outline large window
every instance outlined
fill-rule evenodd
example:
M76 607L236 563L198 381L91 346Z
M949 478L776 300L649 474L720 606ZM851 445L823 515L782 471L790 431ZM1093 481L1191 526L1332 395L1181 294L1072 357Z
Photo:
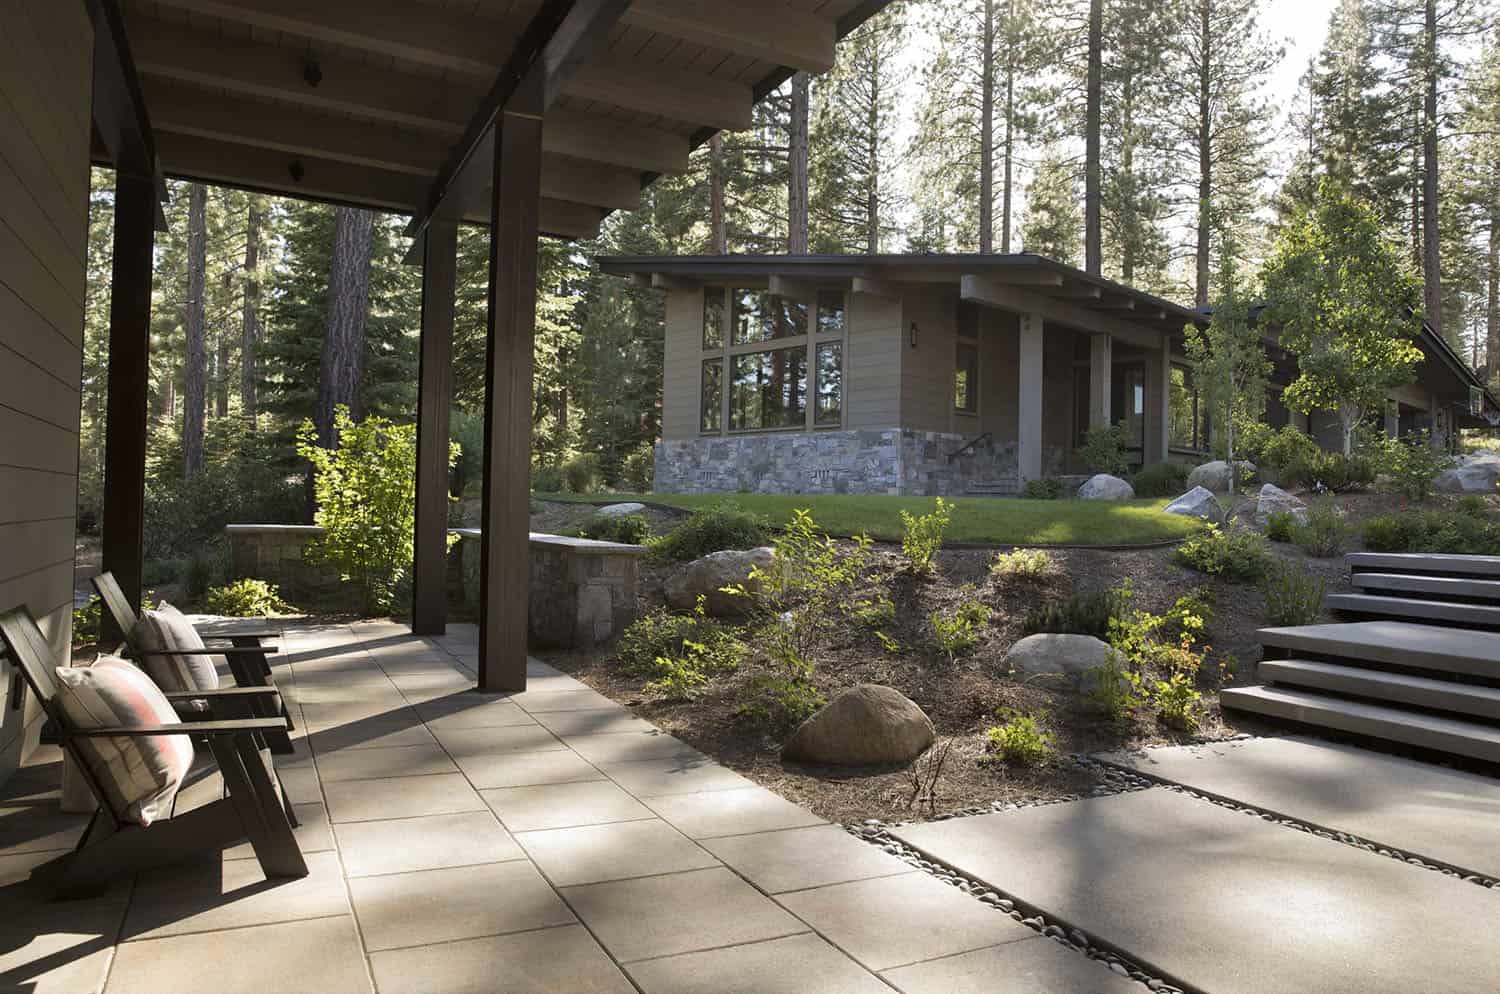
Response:
M705 287L704 292L703 325L703 334L702 343L705 350L722 348L724 340L725 310L725 290L721 287Z
M1204 452L1208 447L1208 428L1205 408L1199 393L1193 384L1191 371L1183 367L1174 365L1171 369L1169 400L1169 444L1170 448Z
M722 428L723 372L723 363L721 359L705 360L702 365L702 388L700 422L701 431L716 432Z
M806 336L808 327L808 302L755 289L737 289L730 292L733 308L732 345L754 344L779 339Z
M805 426L807 381L806 352L803 348L792 347L767 351L743 353L731 357L730 426L732 430L772 429Z
M817 295L817 333L822 334L842 334L845 327L845 296L842 290L818 290Z
M816 345L815 383L816 399L814 421L817 426L839 426L842 422L842 360L843 346L841 342L826 342Z
M954 408L961 413L974 414L978 412L979 398L978 380L979 362L979 350L977 344L960 340L956 347L956 355L954 381Z

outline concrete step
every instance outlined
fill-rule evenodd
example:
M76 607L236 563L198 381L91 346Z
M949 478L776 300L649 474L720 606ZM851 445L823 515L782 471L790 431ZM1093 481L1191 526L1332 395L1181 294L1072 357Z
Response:
M1384 572L1361 572L1351 574L1351 581L1354 586L1371 593L1397 592L1426 595L1435 595L1444 599L1467 599L1490 601L1500 605L1500 581L1467 577L1438 576Z
M1474 628L1500 628L1500 606L1358 593L1342 593L1325 596L1325 605L1329 610L1346 613L1423 621Z
M1285 687L1319 690L1444 711L1500 721L1500 689L1310 660L1281 659L1261 661L1258 671L1261 679Z
M1295 656L1312 655L1357 661L1361 660L1399 666L1500 679L1500 634L1393 620L1362 621L1258 630L1258 639L1264 647Z
M1469 576L1483 578L1500 579L1500 556L1491 556L1419 553L1363 553L1349 553L1345 559L1351 570Z
M1313 692L1273 686L1221 690L1220 699L1222 707L1368 737L1500 764L1500 729L1465 721L1341 699Z

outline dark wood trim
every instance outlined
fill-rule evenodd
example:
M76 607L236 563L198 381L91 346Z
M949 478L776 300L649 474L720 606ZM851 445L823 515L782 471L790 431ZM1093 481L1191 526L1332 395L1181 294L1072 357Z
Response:
M535 321L538 218L542 126L540 88L528 89L529 106L507 108L497 123L493 166L485 410L485 449L480 574L479 689L483 691L525 690L529 594L529 487L533 394L533 346Z
M102 569L113 574L131 609L140 603L142 586L145 479L154 231L158 204L154 181L149 177L119 171L116 183L104 469L105 498L102 515ZM103 641L120 641L128 635L116 626L112 612L105 611L100 621Z
M155 141L118 0L86 0L87 10L94 27L92 117L95 134L108 151L110 164L119 172L150 180L154 194L153 223L157 230L166 231L165 216L160 206L167 196L155 145Z
M425 231L422 289L413 587L412 632L419 635L442 634L446 631L447 598L447 519L449 499L449 428L452 393L452 343L456 276L457 226L453 220L434 219Z

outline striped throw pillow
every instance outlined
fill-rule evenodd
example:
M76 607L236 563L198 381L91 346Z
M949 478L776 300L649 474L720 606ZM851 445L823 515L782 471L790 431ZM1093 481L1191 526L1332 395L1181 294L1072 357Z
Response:
M82 759L107 797L100 799L125 818L145 826L167 815L195 756L190 736L176 734L136 737L74 738ZM88 667L56 667L60 706L71 727L79 729L179 724L179 718L157 685L129 661L104 655Z
M140 660L144 669L164 692L208 691L219 687L218 666L224 663L223 657L218 655L161 656L143 654ZM163 601L156 610L147 610L139 620L132 635L132 643L142 650L202 650L204 642L193 626L175 607Z

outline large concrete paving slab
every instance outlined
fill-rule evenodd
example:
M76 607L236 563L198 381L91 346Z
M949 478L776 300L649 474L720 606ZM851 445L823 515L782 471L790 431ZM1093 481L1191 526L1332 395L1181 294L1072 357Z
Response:
M1500 780L1358 748L1294 737L1274 737L1206 745L1159 748L1136 754L1112 754L1101 757L1163 780L1406 851L1474 873L1500 878Z
M1256 634L1263 646L1351 659L1375 661L1395 665L1490 677L1500 676L1500 634L1391 620L1381 620L1262 629Z
M1179 792L1156 789L899 828L894 833L910 845L1115 946L1153 970L1210 994L1316 991L1322 994L1409 994L1414 991L1483 991L1495 989L1500 972L1500 945L1494 937L1500 894L1428 870L1266 821Z

